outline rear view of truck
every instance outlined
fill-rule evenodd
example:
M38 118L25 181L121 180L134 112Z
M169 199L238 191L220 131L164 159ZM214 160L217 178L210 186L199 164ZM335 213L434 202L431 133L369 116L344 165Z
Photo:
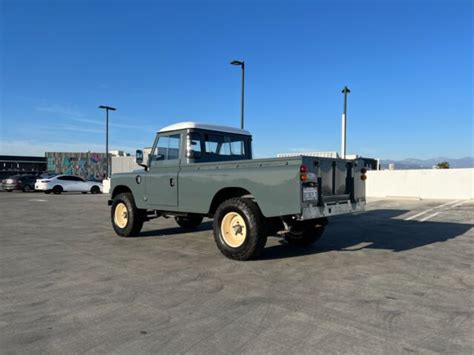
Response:
M365 204L365 183L367 170L365 169L363 160L348 160L302 156L302 163L300 167L300 177L302 189L301 198L302 211L301 216L301 220L306 220L353 212L362 210Z
M365 190L366 170L363 160L347 160L335 158L328 158L305 156L301 156L299 163L300 194L299 213L287 215L276 218L267 218L267 224L271 233L275 233L284 237L289 245L302 247L311 245L321 238L329 221L328 217L336 215L347 214L363 210L365 205Z

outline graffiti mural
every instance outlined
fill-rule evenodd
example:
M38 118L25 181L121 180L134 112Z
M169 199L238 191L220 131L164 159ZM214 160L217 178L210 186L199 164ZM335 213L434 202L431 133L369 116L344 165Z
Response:
M101 180L104 175L106 167L106 158L104 153L80 152L48 152L45 153L48 163L48 172L58 174L62 174L79 176L87 180Z

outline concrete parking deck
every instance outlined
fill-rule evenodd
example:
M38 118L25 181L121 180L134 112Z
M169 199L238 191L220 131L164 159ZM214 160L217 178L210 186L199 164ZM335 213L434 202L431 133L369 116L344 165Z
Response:
M184 234L171 219L159 219L146 224L141 237L125 239L115 236L110 225L105 195L46 195L38 193L0 193L0 347L2 353L104 353L281 353L350 353L369 354L413 352L470 353L474 351L474 304L473 243L474 203L470 201L414 201L382 200L371 202L365 213L333 218L322 240L309 249L295 249L283 244L276 238L270 238L261 260L246 262L231 261L222 256L214 245L210 222L204 223L198 231Z

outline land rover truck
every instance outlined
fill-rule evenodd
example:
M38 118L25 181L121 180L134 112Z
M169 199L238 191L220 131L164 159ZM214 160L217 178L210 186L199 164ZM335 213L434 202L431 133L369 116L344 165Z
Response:
M212 218L215 243L222 254L231 259L244 260L257 258L264 248L268 236L279 236L285 239L288 245L300 247L309 246L321 238L330 217L363 210L365 203L365 170L362 160L351 160L306 156L302 155L282 158L252 159L252 136L248 131L236 128L190 122L183 122L166 127L158 131L149 154L145 158L142 150L136 151L136 161L143 169L127 173L113 174L111 181L111 223L117 235L124 237L138 236L145 222L158 217L174 217L178 225L188 230L198 227L204 218Z

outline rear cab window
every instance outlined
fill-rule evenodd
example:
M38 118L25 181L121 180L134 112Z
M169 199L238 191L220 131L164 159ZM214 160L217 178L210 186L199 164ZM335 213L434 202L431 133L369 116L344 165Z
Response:
M203 155L207 161L239 160L246 159L250 159L250 155L247 149L249 140L250 139L244 136L223 133L221 134L205 133L202 135L203 139Z

